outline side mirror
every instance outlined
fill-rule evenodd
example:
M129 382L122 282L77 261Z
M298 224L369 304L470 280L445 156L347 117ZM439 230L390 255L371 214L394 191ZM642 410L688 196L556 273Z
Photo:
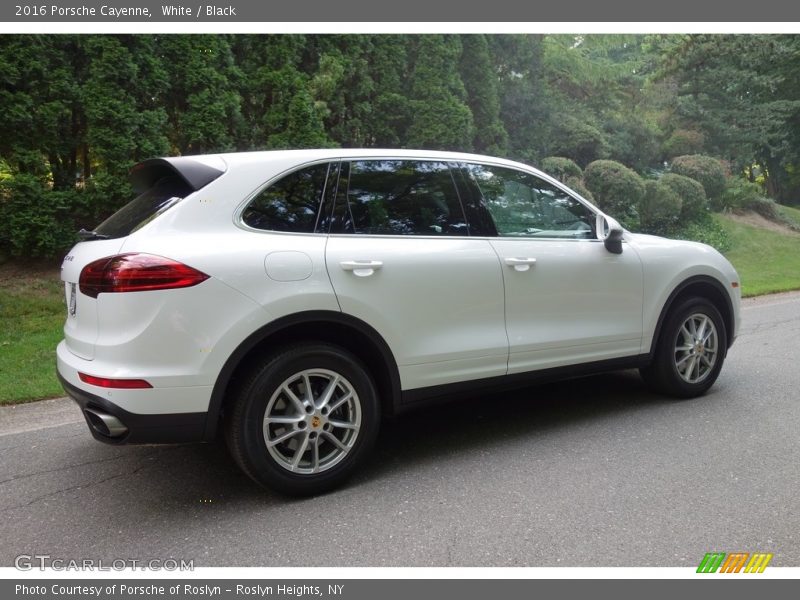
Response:
M618 254L622 253L623 228L616 220L606 215L598 214L596 227L598 239L602 240L607 251L611 253Z

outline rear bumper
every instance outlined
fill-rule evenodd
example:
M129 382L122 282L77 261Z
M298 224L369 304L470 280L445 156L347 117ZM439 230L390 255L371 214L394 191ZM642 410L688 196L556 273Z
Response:
M92 434L97 440L111 444L180 443L204 441L207 413L138 414L129 412L103 398L89 393L71 384L59 373L58 377L67 394L80 406ZM115 424L110 427L103 422Z

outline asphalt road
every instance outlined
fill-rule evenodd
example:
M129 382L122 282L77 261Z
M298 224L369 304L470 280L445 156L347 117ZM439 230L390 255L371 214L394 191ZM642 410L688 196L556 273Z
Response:
M93 441L76 407L64 399L0 410L0 566L11 566L18 554L43 554L66 559L193 559L196 566L695 566L708 551L774 552L773 566L800 566L800 294L786 294L745 302L743 329L713 390L701 400L673 401L647 393L635 372L604 375L434 408L399 418L385 427L371 462L342 490L314 499L288 500L262 490L239 473L222 445L111 447Z

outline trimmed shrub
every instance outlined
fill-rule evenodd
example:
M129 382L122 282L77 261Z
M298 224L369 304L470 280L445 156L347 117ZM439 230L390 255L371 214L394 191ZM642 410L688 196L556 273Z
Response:
M583 175L581 168L571 159L563 157L552 156L545 158L541 161L541 170L562 182L566 183L567 179L581 179Z
M659 181L646 181L645 186L645 193L639 205L640 226L643 232L657 234L664 234L674 229L678 223L681 213L682 204L681 197L669 186Z
M770 198L762 197L758 197L751 201L747 208L770 220L778 222L784 222L784 220L778 209L776 202Z
M572 117L565 117L555 128L554 134L551 144L553 154L561 156L568 156L580 165L585 165L593 160L608 157L610 150L609 143L604 133L597 128Z
M719 197L725 189L726 181L725 169L720 161L712 157L696 154L679 156L672 161L671 172L692 178L699 182L705 190L707 198L712 201Z
M639 222L638 207L645 193L645 186L643 181L637 173L618 162L607 160L600 160L590 163L586 168L584 174L584 184L591 192L598 207L620 221L623 226L630 228L636 228Z
M668 160L678 156L697 154L702 150L705 143L705 137L703 133L696 130L676 129L664 143L662 149L664 155Z
M586 187L581 179L576 178L569 178L564 182L567 186L579 194L585 199L590 201L594 203L594 198L590 190Z
M699 220L702 216L708 212L708 200L703 186L697 181L688 177L674 173L669 173L662 176L658 181L667 186L677 193L682 202L680 217L682 221L687 222Z

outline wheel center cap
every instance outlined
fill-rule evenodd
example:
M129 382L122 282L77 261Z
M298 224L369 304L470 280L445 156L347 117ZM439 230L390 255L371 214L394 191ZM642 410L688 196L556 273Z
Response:
M321 420L319 416L315 415L311 418L311 424L312 428L319 428L321 424Z

